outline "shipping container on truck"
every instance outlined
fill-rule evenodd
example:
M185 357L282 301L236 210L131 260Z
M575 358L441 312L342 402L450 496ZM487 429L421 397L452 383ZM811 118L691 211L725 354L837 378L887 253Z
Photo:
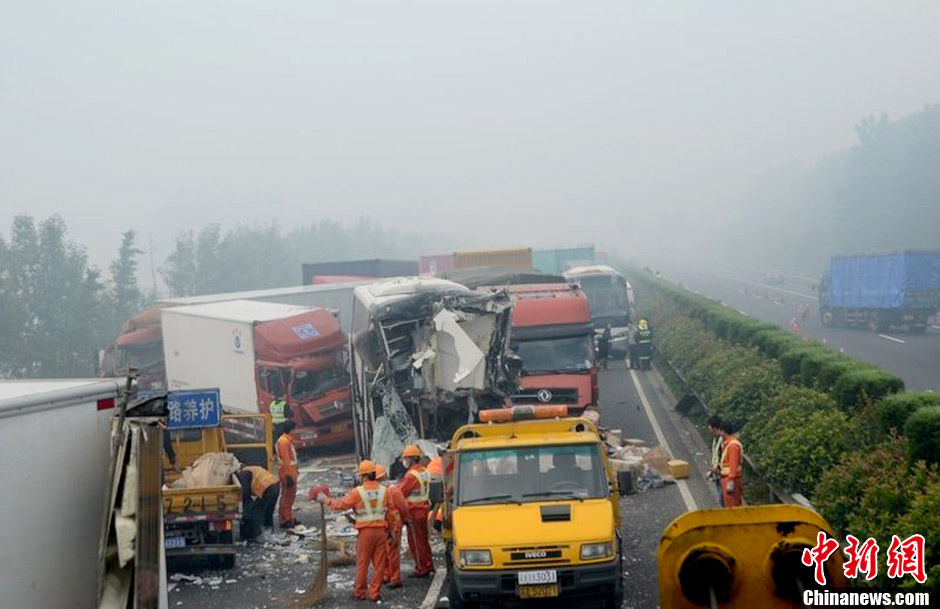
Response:
M913 333L924 333L930 317L936 315L940 301L940 251L909 251L886 254L836 256L831 259L828 270L824 273L819 286L819 309L822 323L827 326L866 326L874 332L883 332L892 326L906 326Z
M597 373L594 349L594 332L588 300L579 288L563 283L548 284L509 285L507 289L513 303L510 347L522 361L522 370L518 381L519 391L510 398L513 405L528 405L537 404L564 405L573 413L582 414L584 409L599 404ZM484 292L489 288L481 287Z
M461 269L490 266L494 265L527 269L533 269L532 252L531 248L515 248L509 249L475 250L471 251L455 252L453 256L453 269Z
M532 254L534 267L548 274L561 274L569 268L575 266L592 265L595 261L595 252L594 245L580 247L534 250Z
M123 391L125 379L98 379L0 381L0 458L4 471L4 492L0 494L0 511L6 520L0 546L0 607L47 609L97 607L98 558L106 491L108 485L112 415Z
M311 285L317 276L351 276L367 278L380 278L402 276L413 276L418 274L419 270L418 260L368 259L356 260L309 263L302 263L302 280L304 285Z
M227 411L252 413L267 412L274 397L284 396L292 411L297 427L291 435L299 448L349 443L353 438L347 365L348 341L335 316L327 310L263 302L238 300L227 302L169 308L163 311L162 321L168 389L175 390L215 387L220 389L222 402Z
M612 353L626 354L629 340L630 326L634 319L634 305L633 288L618 271L607 265L588 265L569 268L563 275L570 282L578 284L586 295L590 303L592 320L594 325L595 333L599 336L609 324L611 328L611 338L610 349Z

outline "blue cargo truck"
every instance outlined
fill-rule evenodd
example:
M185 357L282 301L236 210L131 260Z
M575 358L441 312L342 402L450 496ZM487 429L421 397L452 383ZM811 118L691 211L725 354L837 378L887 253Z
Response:
M906 326L911 332L920 333L925 331L930 317L936 314L940 303L940 251L905 251L896 253L872 255L845 255L833 257L820 283L819 306L822 324L826 326L866 326L875 332L883 332L892 326Z

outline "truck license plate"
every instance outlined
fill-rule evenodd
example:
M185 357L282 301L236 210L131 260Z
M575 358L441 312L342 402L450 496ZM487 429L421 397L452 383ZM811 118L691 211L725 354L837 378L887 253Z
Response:
M548 584L552 584L557 582L557 572L554 570L534 570L530 571L522 571L518 572L518 583L522 586Z
M167 537L165 540L165 549L171 549L184 548L186 545L186 541L185 537L181 536L177 536L173 537Z
M559 596L559 586L556 582L552 584L532 585L520 586L519 591L519 597L522 599L549 598Z

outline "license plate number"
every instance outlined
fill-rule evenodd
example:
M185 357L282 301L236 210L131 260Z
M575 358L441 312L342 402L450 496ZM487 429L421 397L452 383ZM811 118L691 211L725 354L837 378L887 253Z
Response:
M552 584L557 582L557 572L554 570L535 570L531 571L520 571L518 574L518 583L522 586L531 585Z
M522 599L549 598L560 596L559 586L556 582L551 584L520 586L519 591L519 597Z
M174 537L169 537L165 539L165 547L168 549L184 548L186 545L186 541L185 537L179 536Z

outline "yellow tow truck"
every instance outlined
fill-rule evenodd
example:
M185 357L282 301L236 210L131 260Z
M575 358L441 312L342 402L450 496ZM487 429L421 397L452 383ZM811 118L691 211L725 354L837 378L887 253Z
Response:
M449 599L451 608L496 604L508 600L550 598L577 599L577 607L620 607L623 594L620 518L616 476L610 466L597 427L587 419L567 417L565 407L518 406L479 412L481 423L462 426L454 434L444 460L444 493L442 535L447 542L447 561L450 578Z
M168 558L186 556L208 556L214 566L225 569L234 567L238 528L243 516L243 494L237 476L233 474L226 485L209 487L173 489L165 487L162 492L166 554ZM271 437L272 429L270 414L222 414L220 427L176 430L169 432L179 468L184 469L207 453L226 452L233 453L242 464L262 466L272 472L273 460ZM163 460L164 479L168 485L180 477L180 473L172 469L165 454Z

